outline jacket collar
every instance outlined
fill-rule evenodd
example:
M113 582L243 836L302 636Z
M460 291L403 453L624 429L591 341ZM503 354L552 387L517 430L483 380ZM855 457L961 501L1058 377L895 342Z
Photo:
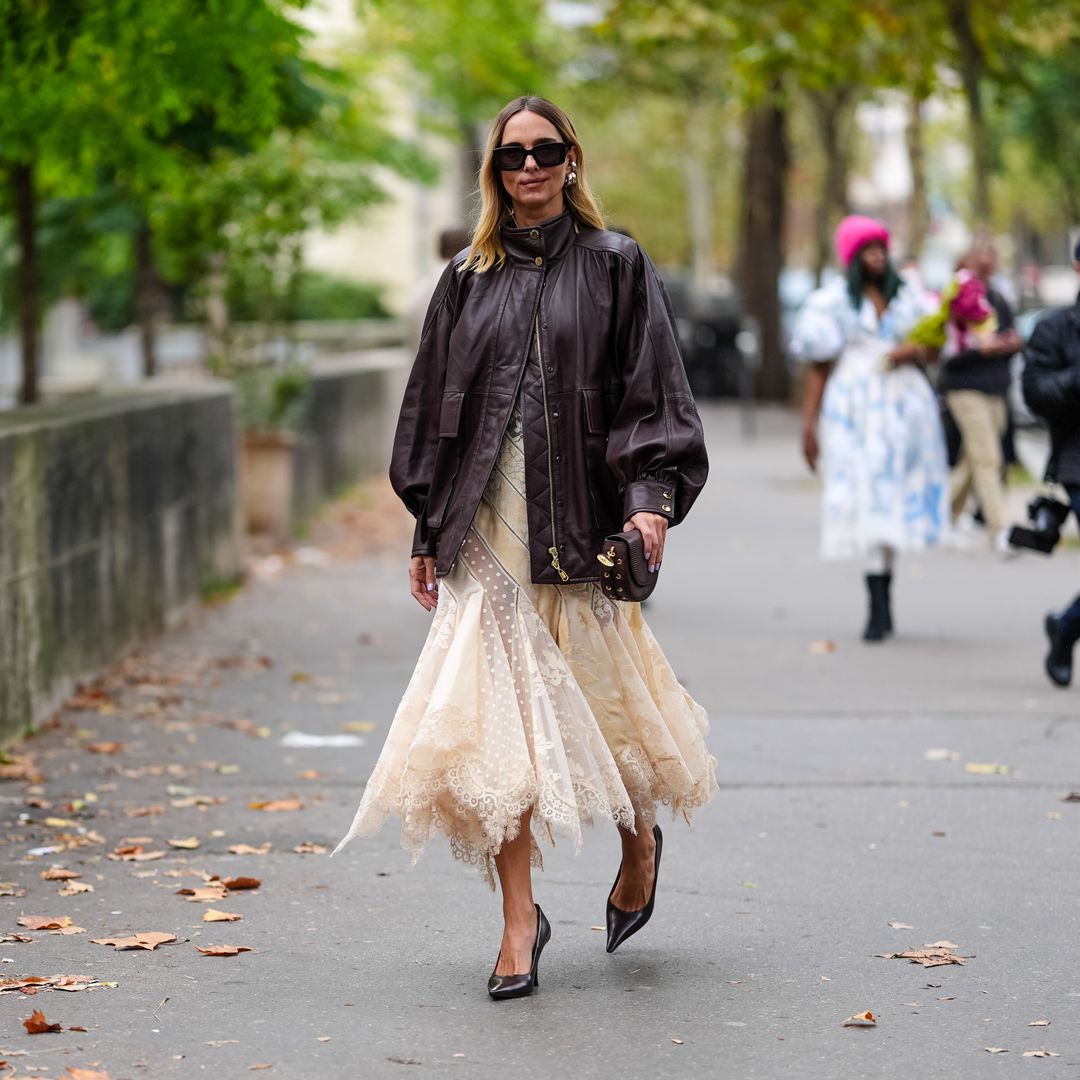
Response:
M532 227L519 228L503 227L501 236L508 264L535 269L544 269L561 259L572 245L577 229L569 209L559 216Z

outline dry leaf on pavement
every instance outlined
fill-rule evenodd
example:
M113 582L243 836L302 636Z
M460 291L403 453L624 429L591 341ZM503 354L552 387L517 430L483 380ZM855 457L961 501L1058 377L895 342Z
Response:
M58 896L68 896L94 892L94 886L88 883L79 881L71 881L58 891Z
M245 876L239 876L234 878L226 878L221 883L228 891L255 889L259 888L262 884L261 879Z
M1051 1022L1050 1020L1037 1020L1029 1023L1028 1026L1035 1027L1046 1027L1050 1026Z
M992 1054L1007 1053L1010 1051L1006 1048L994 1047L984 1047L984 1050Z
M60 928L48 930L48 933L58 935L71 935L85 933L87 928L74 925L70 925Z
M848 1027L869 1027L876 1026L877 1021L873 1014L869 1010L861 1013L855 1014L843 1021L841 1026Z
M159 945L176 941L176 935L157 932L138 932L127 937L117 938L91 939L91 943L115 946L117 951L133 949L153 950Z
M216 956L230 956L237 955L242 952L253 951L251 947L228 945L214 945L207 947L200 947L196 946L197 951L205 955Z
M239 855L255 855L264 854L271 851L272 846L269 841L257 847L244 843L231 844L227 849L229 853Z
M300 854L322 854L329 851L329 845L321 844L316 842L306 841L292 847L294 852Z
M72 919L68 916L52 917L46 916L22 915L17 920L18 924L28 929L35 930L42 930L59 929L71 925Z
M175 894L186 896L190 902L212 902L224 899L227 890L219 881L210 885L195 887L196 888L185 887L177 890Z
M970 774L983 775L1006 775L1012 773L1012 766L1006 764L994 763L968 762L964 767L966 772Z
M809 651L812 655L826 655L835 652L837 648L835 641L829 640L813 641L808 647Z
M141 843L118 846L113 852L107 853L107 858L116 861L149 861L164 857L166 853L164 850L156 850L146 851Z
M966 958L952 953L948 947L931 947L920 950L913 950L884 954L876 954L878 957L888 959L903 958L926 967L942 966L951 964L965 965Z
M1047 1058L1057 1057L1061 1056L1057 1053L1049 1051L1044 1048L1041 1048L1037 1050L1025 1051L1022 1056L1026 1058Z
M303 809L303 805L300 799L295 797L290 798L262 801L255 801L247 803L249 809L272 812L283 811L294 811Z
M915 927L909 924L904 923L902 922L895 921L887 923L889 927L895 929L913 930Z
M51 1023L47 1021L43 1013L39 1010L35 1010L30 1018L24 1019L22 1022L28 1034L57 1033L62 1032L63 1028L59 1023Z
M242 915L237 913L231 913L216 909L210 908L205 911L203 917L203 921L210 922L227 922L242 920Z
M1062 796L1062 801L1071 802L1080 802L1080 791L1071 790Z
M127 743L116 741L100 741L86 744L86 750L93 753L110 755L119 753L126 749Z
M14 882L0 882L0 896L9 896L20 897L26 895L26 889Z
M167 839L167 842L171 847L186 850L192 850L201 846L201 841L195 836L184 838L175 838Z
M82 876L80 872L75 871L65 868L55 866L41 872L41 878L45 880L66 880L78 878Z
M96 1070L79 1068L71 1066L67 1066L66 1070L59 1078L59 1080L111 1080L107 1072ZM69 1028L69 1030L81 1030L83 1029Z

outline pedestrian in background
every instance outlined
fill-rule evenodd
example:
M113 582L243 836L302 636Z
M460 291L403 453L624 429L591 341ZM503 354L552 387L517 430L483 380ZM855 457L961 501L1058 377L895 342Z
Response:
M454 854L497 876L503 892L504 932L488 991L494 999L530 995L550 926L532 896L531 865L542 866L539 843L562 831L580 843L582 823L599 817L619 825L624 858L607 904L608 952L646 924L653 910L662 839L655 820L658 802L687 817L715 791L714 762L705 746L705 712L682 688L635 603L611 602L598 585L602 537L623 528L640 530L652 572L663 562L667 528L685 518L706 480L707 462L701 424L688 387L667 299L657 271L635 241L605 229L587 181L583 148L566 113L544 98L511 101L492 124L480 172L482 207L470 250L448 266L433 296L400 414L390 479L416 520L410 572L412 595L436 617L352 825L338 847L396 814L403 819L403 843L415 853L436 832L448 837Z
M791 345L793 355L807 364L803 412L803 453L808 466L816 472L820 456L823 485L822 553L825 558L861 558L864 563L869 612L862 638L879 643L893 632L891 588L897 552L923 549L938 543L948 526L948 468L937 400L921 367L935 359L934 349L904 340L919 320L935 309L934 297L903 281L889 260L887 226L857 214L841 221L835 236L836 250L846 275L809 295L797 318Z
M425 273L415 287L407 318L406 346L414 356L419 347L428 308L431 298L439 283L447 266L454 257L469 246L469 230L463 226L452 226L442 230L439 235L437 250L438 261L429 272Z
M961 266L984 288L986 299L996 316L997 329L985 336L950 334L941 355L942 364L937 383L960 434L959 456L950 479L952 522L959 521L973 491L977 499L994 549L1003 554L1016 554L1007 542L1011 519L1004 479L1003 441L1008 429L1008 393L1011 377L1011 362L1021 343L1010 304L992 282L997 270L997 252L991 245L981 245L965 255Z
M1048 422L1053 446L1046 477L1065 486L1078 523L1080 519L1080 298L1073 306L1043 317L1037 324L1024 350L1023 392L1029 408ZM1047 614L1044 625L1050 643L1044 666L1048 676L1058 686L1066 687L1071 683L1074 645L1080 638L1080 594L1059 614ZM1078 238L1073 254L1074 268L1080 274L1080 242Z

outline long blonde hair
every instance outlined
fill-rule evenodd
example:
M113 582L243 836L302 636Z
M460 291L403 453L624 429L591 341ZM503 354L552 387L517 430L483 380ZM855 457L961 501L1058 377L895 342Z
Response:
M536 96L524 96L511 101L501 110L492 123L488 136L479 173L479 185L481 196L481 211L473 236L469 254L460 269L479 273L501 266L506 258L500 235L501 227L512 220L512 211L500 177L494 166L493 152L500 145L506 125L511 117L522 111L534 112L550 122L555 127L575 158L577 167L577 183L563 189L566 204L577 224L602 229L606 226L600 208L589 187L582 148L572 121L562 109L547 99Z

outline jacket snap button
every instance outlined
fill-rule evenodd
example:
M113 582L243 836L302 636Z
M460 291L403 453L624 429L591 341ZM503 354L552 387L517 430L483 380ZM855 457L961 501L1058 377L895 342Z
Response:
M537 267L541 267L543 265L543 261L542 257L538 256L534 260L534 262Z
M536 240L539 236L539 231L533 228L530 232L530 238Z
M664 504L663 503L662 508L665 512L671 512L671 506L668 504Z
M553 418L558 419L559 417L559 412L555 410L552 414Z
M547 368L548 373L553 374L555 370L554 366L552 365L548 365Z

